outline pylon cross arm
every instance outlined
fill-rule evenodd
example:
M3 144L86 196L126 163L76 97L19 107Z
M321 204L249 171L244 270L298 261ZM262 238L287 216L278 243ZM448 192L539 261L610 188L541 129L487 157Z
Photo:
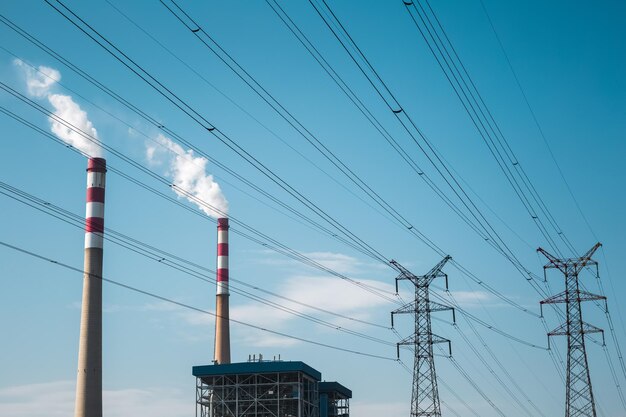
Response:
M568 331L567 323L564 323L549 333L548 332L548 336L565 336L573 334L580 334L601 333L605 332L602 329L588 323L583 322L580 330L576 332L572 332L570 328Z
M567 302L566 293L564 290L563 292L559 293L541 301L540 304L550 304L563 303Z
M579 291L579 297L578 297L580 301L587 301L602 300L606 300L606 296L602 296L585 291L580 290L582 291Z
M453 310L453 307L436 302L430 300L429 305L429 311L432 312L444 311Z

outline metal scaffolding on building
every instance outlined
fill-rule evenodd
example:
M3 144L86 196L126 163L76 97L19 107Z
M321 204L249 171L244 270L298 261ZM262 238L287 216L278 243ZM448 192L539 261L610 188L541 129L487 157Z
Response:
M196 417L319 417L319 403L318 382L321 377L320 373L302 362L248 362L231 364L194 367L193 372L197 379L196 390Z

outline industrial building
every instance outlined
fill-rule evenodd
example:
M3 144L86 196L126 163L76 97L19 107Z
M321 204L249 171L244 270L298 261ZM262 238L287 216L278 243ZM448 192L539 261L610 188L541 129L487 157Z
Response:
M303 362L274 360L265 362L261 355L249 357L248 362L230 363L229 299L229 226L228 217L217 218L217 249L215 347L213 364L193 367L192 373L196 378L196 417L349 417L349 400L352 396L351 391L337 382L321 382L321 373Z
M352 396L351 391L337 382L321 382L321 373L303 362L299 361L265 361L253 359L242 363L220 364L193 367L192 373L196 378L196 417L349 417L349 400Z

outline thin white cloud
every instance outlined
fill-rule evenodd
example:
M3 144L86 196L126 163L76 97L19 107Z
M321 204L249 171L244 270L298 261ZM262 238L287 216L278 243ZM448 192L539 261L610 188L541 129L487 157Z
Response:
M496 301L494 297L490 294L486 292L482 291L450 291L450 295L452 296L452 299L457 301L461 307L465 307L467 308L481 306L481 305L486 306L492 305Z
M382 402L378 403L354 401L350 401L350 414L361 417L377 417L381 416L390 417L403 417L409 414L410 410L410 402L403 403L399 402L387 403Z
M393 272L388 267L381 263L377 262L365 262L352 256L340 253L334 252L314 251L316 252L303 252L302 254L316 262L328 268L340 273L352 276L365 273L370 274L373 272L380 273L381 277L393 276ZM294 260L277 257L274 251L264 249L253 251L257 256L257 262L278 267L286 267L293 270L302 271L303 264Z
M205 213L213 218L226 217L228 212L228 203L219 185L214 179L212 175L206 173L208 162L207 158L195 156L193 150L185 150L180 145L160 133L155 140L159 143L146 143L146 157L151 164L160 164L164 156L168 158L168 174L173 180L173 189L179 197L185 198L196 205ZM170 150L172 154L164 155L164 150Z
M15 417L42 417L42 409L47 417L66 417L72 415L74 410L75 390L75 381L54 381L45 383L37 383L8 387L0 389L0 415ZM152 417L186 417L193 413L194 405L180 389L149 388L142 387L135 389L103 390L103 413L109 417L128 417L140 415L148 415Z

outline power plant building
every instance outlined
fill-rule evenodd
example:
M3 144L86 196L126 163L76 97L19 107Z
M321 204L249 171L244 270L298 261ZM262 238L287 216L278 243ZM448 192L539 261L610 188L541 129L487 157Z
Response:
M321 373L303 362L299 361L254 361L228 364L219 364L193 367L192 373L196 378L196 417L349 417L349 399L352 395L351 391L337 382L321 382Z

